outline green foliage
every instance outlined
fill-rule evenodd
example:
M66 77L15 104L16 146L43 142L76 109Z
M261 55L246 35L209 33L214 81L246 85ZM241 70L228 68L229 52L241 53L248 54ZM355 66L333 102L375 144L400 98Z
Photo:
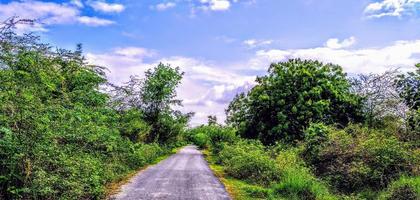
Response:
M301 150L297 148L289 148L281 151L276 159L277 164L279 167L282 174L279 182L272 187L273 192L276 196L283 197L287 199L318 199L322 200L333 199L339 199L330 193L326 184L317 179L305 165L305 163L299 156Z
M107 82L102 68L85 64L80 45L76 51L59 50L53 52L48 45L40 43L37 38L30 35L18 36L7 30L7 34L1 31L0 42L0 199L100 199L104 197L106 184L119 178L129 172L154 161L157 157L167 153L166 149L156 144L142 144L142 138L149 135L151 124L144 120L144 111L139 108L124 106L131 109L116 110L109 106L110 98L108 94L101 91L101 87ZM159 114L158 122L171 125L167 132L171 137L185 128L187 117L176 123L178 113ZM158 82L159 78L154 77L153 81ZM170 137L158 137L166 140Z
M142 105L145 115L144 119L151 125L151 130L146 141L151 142L167 143L176 138L180 133L188 120L189 115L182 115L180 112L172 110L171 106L181 106L181 101L176 99L176 88L180 83L184 73L179 71L179 67L173 68L169 65L160 64L152 70L149 70L145 72L146 77L144 82L141 87L141 93Z
M200 133L194 135L192 140L194 144L198 146L199 148L203 148L202 149L207 147L208 146L209 136L205 133L200 132Z
M329 64L324 64L317 61L295 59L287 62L274 63L270 66L268 75L257 78L257 85L246 95L242 94L236 97L229 107L227 113L228 117L227 121L238 129L241 136L246 138L259 139L265 144L273 144L277 141L281 140L289 142L303 139L303 131L312 122L339 123L337 124L345 125L350 122L362 120L360 111L361 105L361 98L350 93L350 85L340 66Z
M270 189L266 188L256 185L246 185L244 188L245 193L251 197L256 198L266 199L270 197L271 196L271 192Z
M268 185L274 182L279 180L280 175L277 167L274 160L264 153L262 145L254 142L242 141L236 144L232 145L226 145L220 153L220 157L221 161L225 166L225 170L227 174L233 177L240 179L245 180L249 182L264 185Z
M416 64L416 68L417 68L415 72L410 72L406 74L401 74L396 81L397 88L399 89L400 96L404 99L407 105L414 110L418 110L420 107L420 63Z
M140 111L142 110L134 109L133 108L128 110L124 111L120 114L119 124L120 130L121 135L126 137L130 139L132 142L138 142L145 141L150 131L150 125L146 123L143 119L143 113Z
M334 199L339 199L328 192L328 188L323 184L319 181L315 179L313 175L303 168L291 168L283 171L282 176L279 183L273 186L273 190L276 196L280 196L289 199L315 199L323 200Z
M313 125L307 130L308 136L303 155L308 162L315 167L316 173L328 181L340 191L344 192L348 192L360 191L370 186L374 190L384 188L391 181L399 177L399 175L405 172L411 172L414 165L413 160L412 153L406 144L403 143L390 133L361 127L352 125L343 130L339 130L324 127L320 129L314 128L320 125ZM321 138L314 143L314 134L317 138Z
M378 199L383 200L415 200L420 199L420 178L419 176L413 177L402 176L401 178L391 183L389 187L380 195Z
M188 131L187 136L188 140L193 143L202 148L209 147L213 154L218 154L223 148L226 143L231 144L237 140L236 134L236 130L230 127L225 127L218 125L201 125L203 126L196 127Z

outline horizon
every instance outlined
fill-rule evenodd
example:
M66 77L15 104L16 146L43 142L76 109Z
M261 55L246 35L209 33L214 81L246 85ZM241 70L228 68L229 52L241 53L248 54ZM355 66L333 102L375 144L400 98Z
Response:
M12 16L39 20L33 27L17 26L19 32L33 31L40 35L43 40L53 45L73 50L79 42L83 44L85 57L89 63L107 67L111 71L107 74L110 82L120 84L128 80L130 75L138 75L142 78L145 71L160 62L179 67L186 73L177 94L184 104L182 112L196 112L191 122L192 126L207 123L207 115L216 115L219 121L224 121L225 115L224 110L235 95L248 90L253 86L255 77L265 74L271 62L285 61L290 58L314 59L342 66L345 72L351 75L361 73L378 73L397 67L403 71L414 70L414 64L420 62L420 32L418 28L420 24L420 0L405 0L399 1L389 0L375 1L363 0L340 2L329 0L302 0L290 2L281 2L273 0L172 0L149 2L126 0L113 1L73 0L69 1L0 1L0 19L4 20Z

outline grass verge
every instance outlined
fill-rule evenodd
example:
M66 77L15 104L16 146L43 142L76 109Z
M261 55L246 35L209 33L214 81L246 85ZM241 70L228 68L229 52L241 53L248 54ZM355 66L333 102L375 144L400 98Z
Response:
M215 164L214 159L211 155L209 151L206 149L202 151L205 158L209 164L210 168L213 172L219 179L224 185L231 198L234 200L250 200L267 199L269 195L269 189L259 186L250 184L246 182L230 177L225 174L223 166Z

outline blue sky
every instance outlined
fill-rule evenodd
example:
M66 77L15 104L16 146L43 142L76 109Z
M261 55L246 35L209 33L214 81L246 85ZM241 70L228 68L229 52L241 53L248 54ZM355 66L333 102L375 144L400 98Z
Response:
M180 68L186 72L184 81L178 92L180 98L184 100L184 111L192 111L197 113L192 121L193 125L205 122L208 114L216 115L223 121L226 106L236 93L249 89L254 83L255 76L264 74L270 62L280 61L296 57L314 59L340 64L349 74L382 72L392 67L399 67L403 70L411 70L416 62L420 62L420 0L264 0L112 0L14 1L0 0L0 19L3 20L13 15L29 18L38 19L39 23L32 27L22 26L18 27L19 32L36 31L41 35L43 40L60 47L74 48L76 43L83 43L85 55L89 62L106 66L110 69L109 80L116 83L124 82L133 74L142 75L144 71L160 62L169 63Z

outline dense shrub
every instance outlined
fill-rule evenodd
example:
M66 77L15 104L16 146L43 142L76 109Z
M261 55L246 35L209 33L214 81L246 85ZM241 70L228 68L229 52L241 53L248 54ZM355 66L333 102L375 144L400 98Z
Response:
M199 133L194 135L192 140L194 141L192 142L200 148L206 148L208 145L209 140L209 136L205 133L201 133L201 132Z
M148 124L143 120L142 119L144 114L139 110L137 109L129 109L122 112L121 112L119 120L119 127L121 135L126 137L128 138L133 142L138 142L145 141L151 129L150 125Z
M236 178L245 180L251 183L264 185L268 185L276 181L278 181L280 176L278 168L274 160L269 157L258 144L254 146L252 142L239 142L234 145L225 146L220 153L220 157L221 161L225 166L225 170L227 174L231 176Z
M413 177L408 177L404 176L399 179L391 183L389 187L380 195L379 199L382 200L416 200L420 199L420 178L419 176Z
M209 140L209 144L211 148L212 153L214 154L218 154L223 148L225 144L231 144L237 140L235 129L228 127L221 127L217 126L212 128L210 132L208 132Z
M219 158L218 163L225 164L226 164L226 162L234 157L251 152L256 152L260 154L264 154L264 150L265 148L262 144L262 143L257 140L250 140L242 139L237 141L234 145L230 145L224 146L224 149L218 154L214 154Z
M360 191L368 187L375 189L380 189L384 187L391 181L397 178L403 173L410 172L415 165L413 161L412 153L406 144L400 141L390 133L360 127L354 125L350 126L343 130L340 130L315 124L307 129L307 142L302 156L315 168L315 172L336 187L339 191L348 192Z
M186 137L189 141L202 148L208 146L213 154L218 154L223 148L226 143L231 144L237 140L236 133L235 129L214 124L215 125L204 125L194 128L190 130L186 133Z
M149 163L153 162L158 157L163 155L163 154L167 152L161 147L157 144L144 144L138 143L133 145L133 153L129 154L130 158L130 163L133 168L135 167L142 166Z
M275 196L282 197L286 199L309 199L307 200L314 199L324 200L333 199L339 199L330 193L327 186L315 177L308 168L304 166L304 162L299 156L300 150L296 148L292 148L280 152L276 160L278 165L281 172L281 176L280 181L271 187Z

